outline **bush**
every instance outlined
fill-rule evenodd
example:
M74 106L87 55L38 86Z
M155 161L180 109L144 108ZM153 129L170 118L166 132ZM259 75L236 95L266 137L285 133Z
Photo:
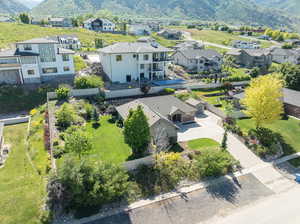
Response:
M55 90L57 97L58 100L64 100L68 99L70 92L70 88L66 87L64 87L62 86Z
M75 78L74 84L76 89L80 89L97 88L102 88L104 85L104 83L101 77L95 75L92 75L88 76L82 76Z
M60 128L65 129L72 125L72 124L76 123L76 114L74 109L72 105L67 103L64 103L61 107L56 113L56 116L57 124Z
M225 151L219 150L214 150L206 149L200 152L202 153L199 156L195 156L195 160L194 164L195 168L198 172L199 177L216 177L222 175L224 175L231 171L236 162L231 156L230 154Z
M174 94L175 92L175 90L171 88L165 88L163 91L164 93L169 94Z
M87 68L87 64L85 62L82 57L78 56L74 56L74 61L75 71L77 72L82 70L86 68Z
M93 115L94 107L89 103L85 103L84 105L85 115L87 120L90 120L91 119Z
M62 165L58 167L58 171L56 175L52 176L48 184L49 200L50 207L53 209L59 207L65 210L77 210L90 207L99 207L105 204L117 201L125 197L129 189L129 185L128 176L124 170L112 164L99 163L95 164L85 161L78 161L73 158L67 158Z

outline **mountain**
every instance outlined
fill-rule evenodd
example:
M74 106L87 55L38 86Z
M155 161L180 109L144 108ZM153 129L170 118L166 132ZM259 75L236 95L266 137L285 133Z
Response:
M266 25L274 27L283 25L290 26L294 23L294 19L286 16L282 13L261 6L262 4L257 4L252 1L246 0L162 0L80 0L46 0L32 10L32 14L56 15L58 16L75 15L87 13L95 13L102 9L108 10L117 15L138 15L146 17L162 17L186 19L214 20L237 23L256 24ZM259 3L260 0L254 0Z
M17 0L18 2L24 5L30 9L34 8L35 7L41 3L43 1L41 0Z
M267 7L272 8L279 9L291 14L292 15L296 16L300 16L300 1L298 0L256 0L254 1L258 4L261 4Z
M3 14L16 14L22 12L29 11L29 7L28 9L26 6L15 0L0 0L0 13Z

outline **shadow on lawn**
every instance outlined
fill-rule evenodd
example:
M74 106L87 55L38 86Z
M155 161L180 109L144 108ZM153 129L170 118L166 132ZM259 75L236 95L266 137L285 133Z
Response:
M236 199L237 195L242 187L236 177L233 177L233 180L228 179L220 183L215 183L207 187L206 186L206 190L213 198L222 199L234 204L236 201Z

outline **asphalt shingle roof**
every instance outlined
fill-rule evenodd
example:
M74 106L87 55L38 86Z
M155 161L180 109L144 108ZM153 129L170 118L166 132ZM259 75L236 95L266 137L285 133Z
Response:
M119 42L101 49L100 48L99 52L108 53L143 53L162 52L172 52L172 50L168 48L162 46L156 43L142 42L132 42L134 43L128 42Z
M0 57L8 57L23 56L37 56L40 54L29 52L21 52L15 49L10 49L12 50L0 51Z
M216 51L208 49L209 50L199 49L192 49L190 50L179 50L185 57L191 59L203 57L210 59L216 57L222 57L221 54Z
M51 43L57 43L57 44L59 43L58 40L54 40L48 37L49 38L36 38L24 41L18 42L16 43L19 44L36 44Z

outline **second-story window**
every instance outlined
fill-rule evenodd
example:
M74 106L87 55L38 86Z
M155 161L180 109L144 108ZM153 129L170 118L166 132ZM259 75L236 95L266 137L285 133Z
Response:
M24 50L25 50L28 51L26 50L31 51L32 49L32 48L31 44L24 44Z
M143 57L145 61L148 61L149 59L149 55L145 54Z
M69 55L67 54L63 54L62 57L63 61L69 61Z
M122 55L116 55L116 61L122 61Z
M41 62L55 62L56 60L56 55L55 48L54 44L39 44L39 48L40 58Z
M140 66L140 69L144 69L145 67L144 63L143 65L142 63Z

